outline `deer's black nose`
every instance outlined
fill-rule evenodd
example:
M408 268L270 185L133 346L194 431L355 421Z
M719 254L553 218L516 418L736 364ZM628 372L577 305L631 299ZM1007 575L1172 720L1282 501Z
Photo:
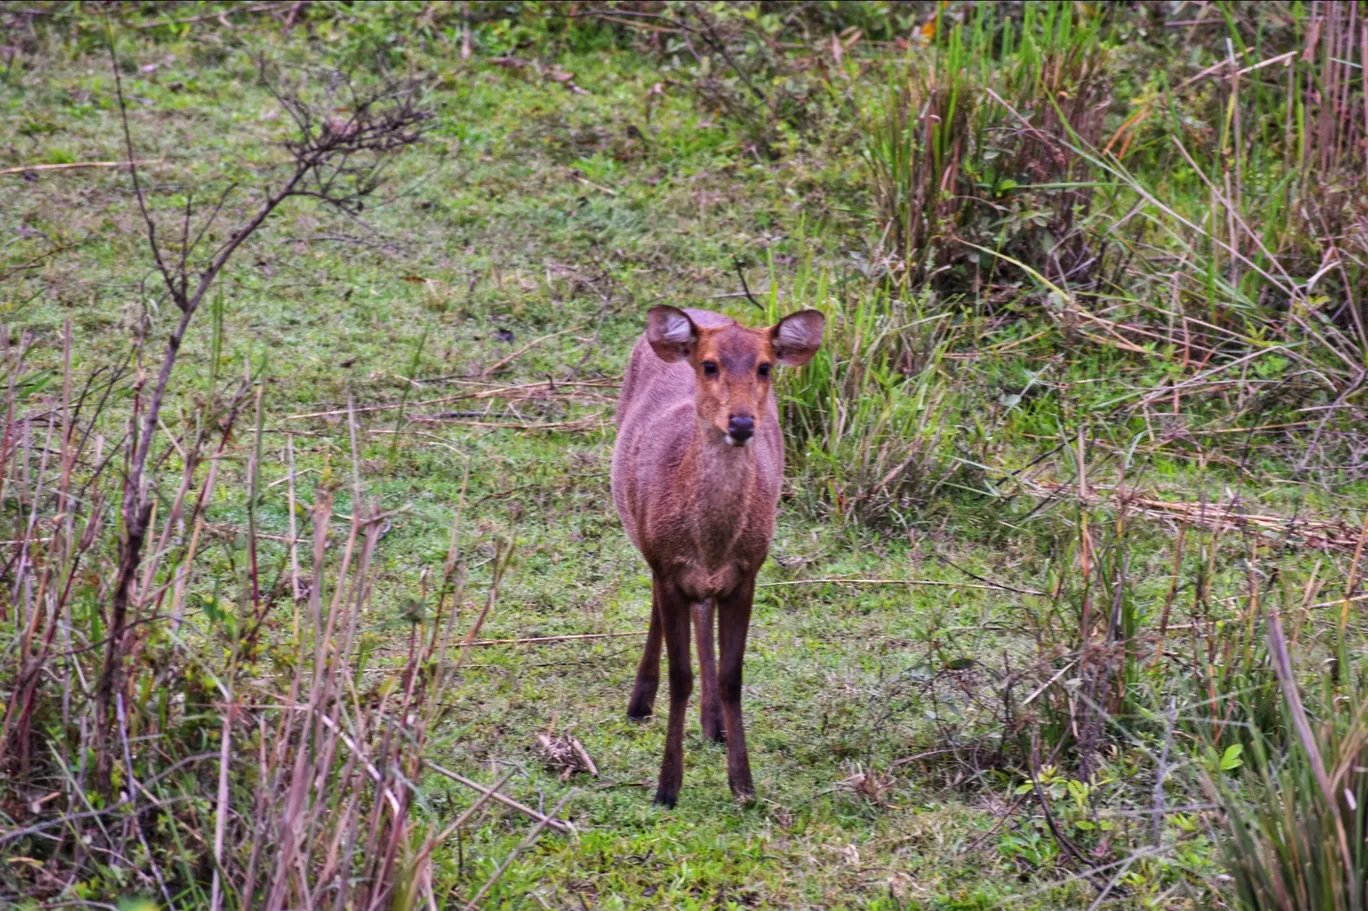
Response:
M729 418L728 432L731 437L739 442L743 442L751 438L754 433L754 418L747 416L733 416Z

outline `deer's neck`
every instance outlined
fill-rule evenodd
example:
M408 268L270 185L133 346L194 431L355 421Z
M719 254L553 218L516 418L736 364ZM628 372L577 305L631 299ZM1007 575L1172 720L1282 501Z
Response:
M756 469L755 446L736 447L727 444L707 426L697 426L683 464L686 474L694 478L689 509L695 546L706 564L715 568L730 558L733 545L747 527L753 505Z

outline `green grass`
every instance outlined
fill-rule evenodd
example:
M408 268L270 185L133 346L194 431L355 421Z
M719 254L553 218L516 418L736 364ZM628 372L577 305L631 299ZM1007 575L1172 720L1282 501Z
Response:
M318 476L350 471L346 405L394 407L360 414L363 490L397 515L376 553L381 572L365 630L376 669L404 663L406 605L442 567L452 518L465 493L460 543L475 592L457 622L469 623L488 583L495 538L514 540L514 560L482 639L644 631L650 580L610 508L613 385L650 304L704 305L756 323L762 315L737 294L733 252L773 315L803 305L847 315L811 373L785 381L795 448L772 559L762 571L748 655L745 699L758 802L736 807L725 786L725 755L689 725L681 804L668 813L649 803L663 742L663 716L635 726L624 715L641 640L632 636L475 650L427 749L434 760L485 781L517 765L508 793L546 809L575 786L567 811L581 835L545 834L505 873L487 907L1086 908L1115 875L1108 908L1228 908L1211 808L1164 815L1161 851L1144 855L1167 697L1198 713L1207 676L1238 665L1210 630L1251 626L1250 554L1299 597L1314 575L1319 601L1341 594L1350 558L1191 529L1181 570L1170 664L1128 663L1131 699L1121 703L1085 801L1069 796L1067 754L1053 805L1101 871L1087 878L1061 853L1035 801L1022 801L1032 724L1049 729L1074 712L1072 675L1010 676L1089 645L1083 603L1111 605L1109 588L1079 570L1085 519L1104 555L1117 521L1115 503L1042 505L1019 481L1123 484L1185 504L1238 492L1253 510L1361 522L1368 479L1292 477L1290 443L1278 435L1183 436L1114 410L1116 401L1189 376L1163 344L1144 354L1088 343L1037 283L1009 268L997 286L969 291L967 259L905 301L851 264L872 261L878 230L849 111L885 103L884 61L851 62L825 83L827 118L817 129L781 121L768 134L777 158L759 154L754 128L690 91L691 64L633 47L634 37L528 16L478 24L469 61L457 18L425 27L388 8L330 10L291 34L272 19L115 33L138 153L162 220L238 181L224 224L238 222L278 156L287 121L258 78L256 55L297 68L374 61L424 74L435 121L426 142L393 161L384 189L356 220L298 200L255 236L220 280L225 321L218 375L253 372L265 386L261 532L288 535L282 452L291 433L305 500ZM33 339L25 377L60 376L62 325L71 321L77 377L120 360L134 334L168 331L126 173L101 169L0 176L0 271L29 265L0 283L0 323ZM0 77L0 118L13 126L0 166L114 160L123 154L102 21L85 9L37 34ZM217 530L191 585L201 597L241 586L248 515L244 473L252 440L241 432L208 515ZM468 898L528 832L525 818L491 810L435 857L439 901ZM1152 635L1171 585L1174 523L1133 515L1124 534L1128 623ZM481 388L452 378L475 374L547 335L487 382L502 385L568 377L598 385L536 401L430 401ZM166 417L174 428L210 388L209 314L190 333ZM601 771L564 782L541 761L537 733L574 733ZM1197 776L1208 728L1182 733L1169 801L1204 803ZM1192 429L1227 431L1256 408L1217 392L1189 403ZM916 477L879 489L877 509L847 503L903 459L877 448L883 437L917 449ZM429 775L419 818L443 825L470 803L470 794ZM422 419L443 410L484 411L494 423L585 422L579 432L525 431ZM1112 320L1140 312L1151 286L1085 292ZM1093 220L1124 212L1136 195L1117 175L1097 176ZM117 900L144 890L113 863L83 897ZM1169 186L1168 158L1145 151L1156 196L1199 200ZM1233 308L1251 298L1213 273L1208 292ZM116 440L130 394L121 386L103 432ZM1135 51L1117 80L1145 81L1146 60ZM927 585L810 583L833 578L924 581ZM975 585L976 576L1020 590L1063 592L1053 599ZM512 70L492 62L501 53L538 61ZM267 542L262 563L279 567L285 551ZM1059 682L1034 703L1022 700L1052 676ZM1308 612L1308 647L1327 640ZM582 94L541 74L567 71ZM1037 244L1034 224L1014 239Z

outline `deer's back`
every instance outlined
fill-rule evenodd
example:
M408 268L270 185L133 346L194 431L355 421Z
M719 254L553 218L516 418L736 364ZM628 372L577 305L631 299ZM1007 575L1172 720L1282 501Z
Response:
M669 505L658 502L674 489L680 462L694 431L694 374L688 362L667 363L656 356L643 335L637 341L631 353L618 404L616 421L618 429L612 468L612 490L616 509L630 537L639 550L643 548L638 526L647 519L646 512L654 499L657 512Z

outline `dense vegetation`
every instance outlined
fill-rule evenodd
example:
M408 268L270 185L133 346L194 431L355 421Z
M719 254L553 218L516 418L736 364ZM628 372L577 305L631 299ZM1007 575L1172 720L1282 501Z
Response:
M1368 12L1358 0L1275 3L708 2L103 4L34 1L0 5L0 844L0 905L27 907L715 907L1362 909L1368 902L1368 625L1363 620L1368 499ZM613 402L629 346L654 302L717 308L755 325L808 306L828 314L827 344L812 365L779 381L790 466L777 539L758 594L745 690L758 804L730 802L722 752L689 728L685 790L677 811L650 807L663 727L624 719L650 585L608 502Z

